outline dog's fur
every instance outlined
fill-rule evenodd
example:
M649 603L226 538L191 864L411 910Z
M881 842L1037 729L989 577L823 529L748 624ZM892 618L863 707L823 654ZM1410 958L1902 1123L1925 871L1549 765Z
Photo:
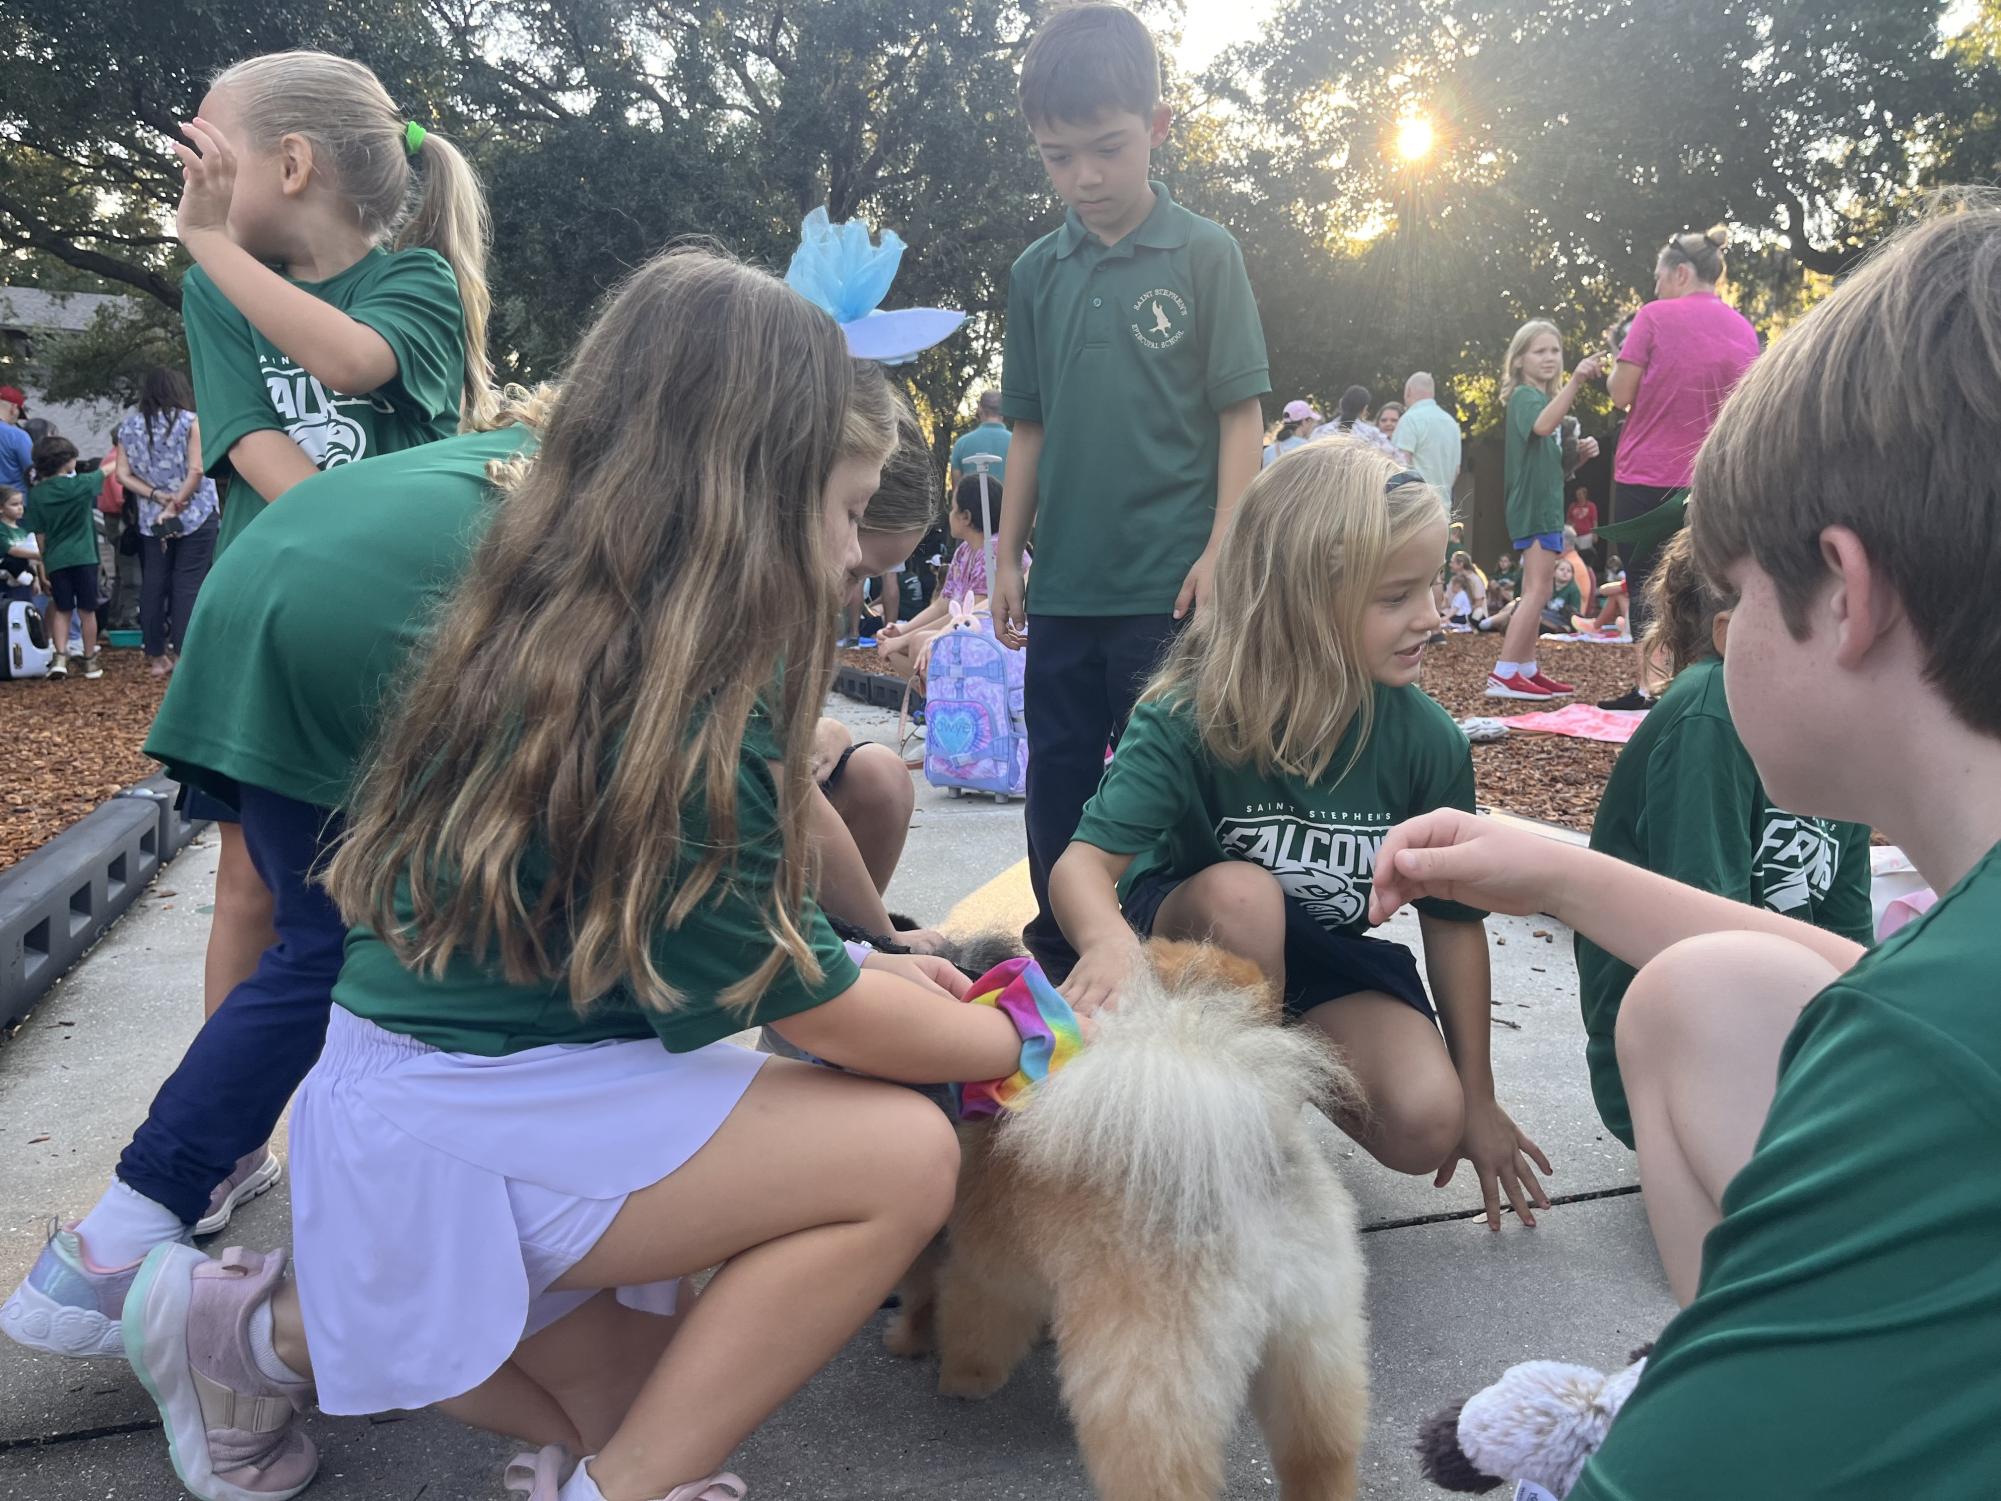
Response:
M938 1349L942 1394L979 1399L999 1390L1047 1324L1054 1330L1063 1393L1093 1484L1104 1501L1210 1501L1222 1491L1224 1447L1248 1399L1265 1431L1284 1501L1352 1501L1367 1404L1364 1274L1351 1199L1308 1127L1307 1107L1353 1099L1355 1086L1333 1050L1308 1028L1283 1028L1278 999L1255 966L1210 946L1150 943L1152 970L1135 981L1084 1051L1006 1119L964 1124L958 1202L944 1238L912 1269L886 1340L892 1352L912 1357Z

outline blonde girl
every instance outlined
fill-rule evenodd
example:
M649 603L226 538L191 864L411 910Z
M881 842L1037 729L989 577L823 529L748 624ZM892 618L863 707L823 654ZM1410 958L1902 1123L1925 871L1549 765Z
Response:
M1081 1012L1115 1001L1138 959L1141 935L1210 939L1257 962L1281 986L1288 1012L1339 1043L1365 1090L1366 1106L1341 1124L1384 1165L1446 1184L1463 1156L1475 1166L1494 1228L1503 1194L1527 1224L1544 1194L1529 1164L1550 1165L1495 1100L1489 1061L1490 968L1481 912L1442 901L1419 905L1427 968L1439 1000L1435 1011L1407 947L1365 935L1375 850L1390 826L1425 809L1474 807L1471 750L1453 720L1416 685L1427 640L1439 623L1430 590L1447 534L1436 491L1383 455L1359 444L1312 444L1258 475L1247 490L1219 551L1217 585L1242 607L1197 616L1149 687L1050 885L1055 912L1080 956L1065 993Z
M1535 657L1539 621L1552 593L1555 565L1564 550L1564 466L1558 429L1584 383L1597 378L1602 364L1595 355L1581 360L1567 382L1562 382L1562 339L1554 324L1536 319L1519 328L1508 345L1501 385L1506 443L1504 464L1507 530L1521 561L1522 580L1517 606L1507 624L1498 662L1485 685L1487 697L1546 701L1574 693L1572 686L1542 675ZM1596 455L1596 439L1584 438L1578 448L1580 463Z
M183 281L183 303L205 467L223 488L218 559L260 511L314 471L417 446L490 419L496 407L486 349L488 216L478 178L451 140L408 119L367 66L322 52L294 51L249 58L220 71L174 149L185 175L176 232L194 263ZM192 794L189 811L219 824L221 857L204 981L205 1010L215 1012L273 942L270 852L259 858L232 807L204 794ZM121 1175L142 1197L214 1232L238 1202L270 1185L279 1167L262 1140L249 1142L215 1182L191 1164L208 1154L142 1138ZM106 1215L93 1227L121 1260L164 1225L164 1218ZM191 1121L170 1126L178 1138L204 1129Z
M179 1473L199 1497L290 1496L311 1477L290 1407L312 1380L322 1409L342 1414L427 1406L539 1445L517 1477L540 1501L741 1496L723 1460L865 1320L951 1207L957 1150L946 1119L921 1096L876 1080L965 1081L1015 1070L1021 1041L998 1012L955 1004L942 961L869 957L859 969L809 894L810 752L838 602L865 567L858 529L896 432L885 382L849 361L834 321L774 278L702 252L675 252L636 272L586 336L534 444L498 466L484 534L457 567L363 771L327 887L354 923L323 1053L293 1113L298 1284L282 1282L278 1257L159 1248L126 1299L125 1347L161 1407ZM382 463L369 489L396 484L373 508L457 535L467 527L466 463L501 458L469 436ZM758 1055L722 1039L758 1022L866 1078ZM743 607L734 562L762 559L764 622L718 652ZM663 1285L720 1263L697 1303Z

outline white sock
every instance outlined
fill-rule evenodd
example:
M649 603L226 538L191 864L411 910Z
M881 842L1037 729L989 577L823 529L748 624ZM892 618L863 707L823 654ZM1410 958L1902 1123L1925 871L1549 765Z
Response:
M604 1501L602 1493L588 1473L589 1456L578 1464L570 1477L563 1485L558 1493L557 1501Z
M1522 665L1512 661L1502 660L1497 662L1494 672L1495 676L1504 679L1516 675Z
M1528 677L1534 677L1539 675L1539 668L1536 660L1532 658L1518 666L1521 675Z
M248 1345L254 1362L261 1374L276 1382L296 1385L310 1379L294 1371L282 1360L275 1348L274 1337L274 1317L270 1302L268 1298L251 1312L247 1328Z
M91 1265L100 1270L116 1270L138 1263L157 1245L185 1238L187 1228L175 1213L117 1180L76 1228Z

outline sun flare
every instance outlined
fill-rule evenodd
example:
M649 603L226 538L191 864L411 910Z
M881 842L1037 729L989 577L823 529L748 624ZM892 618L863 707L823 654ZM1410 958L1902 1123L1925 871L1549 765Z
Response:
M1398 155L1407 162L1415 163L1426 157L1432 151L1435 141L1434 128L1429 120L1421 116L1413 116L1400 121L1396 129L1395 146Z

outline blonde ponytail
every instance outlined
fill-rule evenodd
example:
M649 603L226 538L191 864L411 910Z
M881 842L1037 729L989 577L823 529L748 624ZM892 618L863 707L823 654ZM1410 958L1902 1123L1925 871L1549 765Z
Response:
M486 280L486 264L491 238L490 216L482 185L469 162L453 143L435 131L425 131L416 154L417 202L395 237L395 248L429 247L449 264L458 286L465 332L465 377L461 409L462 427L473 431L489 423L498 406L485 339L492 298Z
M376 244L433 249L450 265L459 291L465 339L465 371L461 402L461 427L475 429L491 423L497 406L485 337L491 301L484 273L490 227L483 191L474 171L458 149L434 131L415 132L376 75L363 64L322 52L299 50L248 58L216 74L211 86L229 89L253 143L266 149L291 134L312 144L316 161L353 208L362 227ZM415 161L408 142L416 138Z

